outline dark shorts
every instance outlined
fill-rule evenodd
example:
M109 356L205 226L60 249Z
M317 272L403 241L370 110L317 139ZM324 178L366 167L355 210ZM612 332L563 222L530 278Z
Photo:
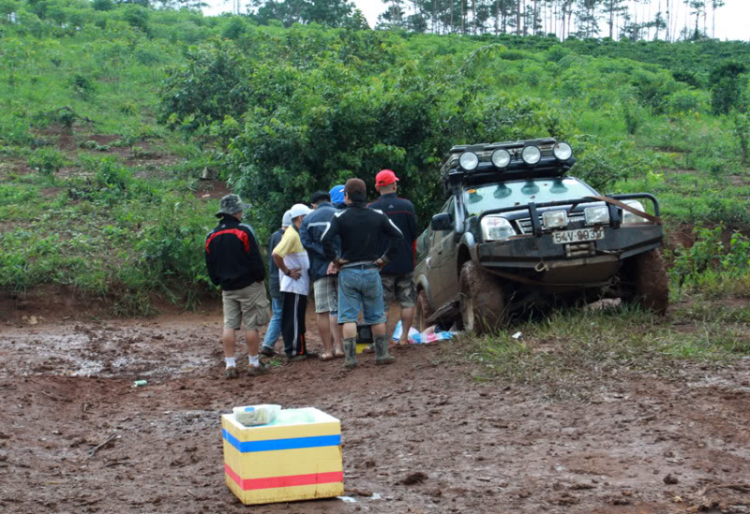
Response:
M402 308L410 308L415 306L415 289L412 279L414 273L409 273L405 275L382 275L382 281L383 293L386 311L389 307L394 298L397 300Z

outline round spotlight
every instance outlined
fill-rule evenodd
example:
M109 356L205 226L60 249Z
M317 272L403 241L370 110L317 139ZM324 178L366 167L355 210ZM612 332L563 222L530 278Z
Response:
M564 142L560 142L555 145L553 151L554 155L558 160L565 161L572 157L572 149L569 144Z
M527 164L532 165L536 164L540 161L541 157L541 152L539 148L535 146L528 146L523 149L522 154L522 160Z
M459 158L459 163L462 168L467 171L472 171L476 169L479 163L479 158L475 153L471 152L463 152Z
M508 166L511 160L510 153L506 150L502 149L498 149L493 152L491 158L493 164L498 168L504 168Z

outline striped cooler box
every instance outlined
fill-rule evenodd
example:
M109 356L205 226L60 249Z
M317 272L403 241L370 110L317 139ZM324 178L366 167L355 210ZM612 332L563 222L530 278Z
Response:
M224 463L226 483L230 490L246 505L305 500L341 496L344 492L340 420L314 408L281 410L274 422L263 426L246 427L237 422L232 414L222 415Z

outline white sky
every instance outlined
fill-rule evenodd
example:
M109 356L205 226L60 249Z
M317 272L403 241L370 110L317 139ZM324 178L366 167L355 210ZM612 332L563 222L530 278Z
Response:
M716 37L723 39L750 41L750 0L725 0L725 6L717 11ZM364 13L371 27L377 24L378 15L384 12L386 6L382 0L353 0L354 4ZM204 10L206 15L215 15L224 12L230 12L233 0L205 0L210 6ZM643 13L647 18L651 18L656 11L657 0L652 0L651 5L638 8L639 12ZM678 26L680 30L684 25L685 8L681 0L675 0L678 10L677 16L680 21ZM712 14L709 9L707 24L710 35ZM242 11L246 10L247 0L240 0ZM603 22L600 26L602 30L601 35L606 35L606 28ZM694 17L691 21L691 27L694 22ZM405 4L409 4L408 0Z

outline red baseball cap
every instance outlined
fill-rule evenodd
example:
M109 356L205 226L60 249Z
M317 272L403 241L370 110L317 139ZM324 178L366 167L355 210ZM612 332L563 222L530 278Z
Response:
M376 187L380 187L387 186L399 181L394 172L388 169L384 169L379 172L376 176Z

